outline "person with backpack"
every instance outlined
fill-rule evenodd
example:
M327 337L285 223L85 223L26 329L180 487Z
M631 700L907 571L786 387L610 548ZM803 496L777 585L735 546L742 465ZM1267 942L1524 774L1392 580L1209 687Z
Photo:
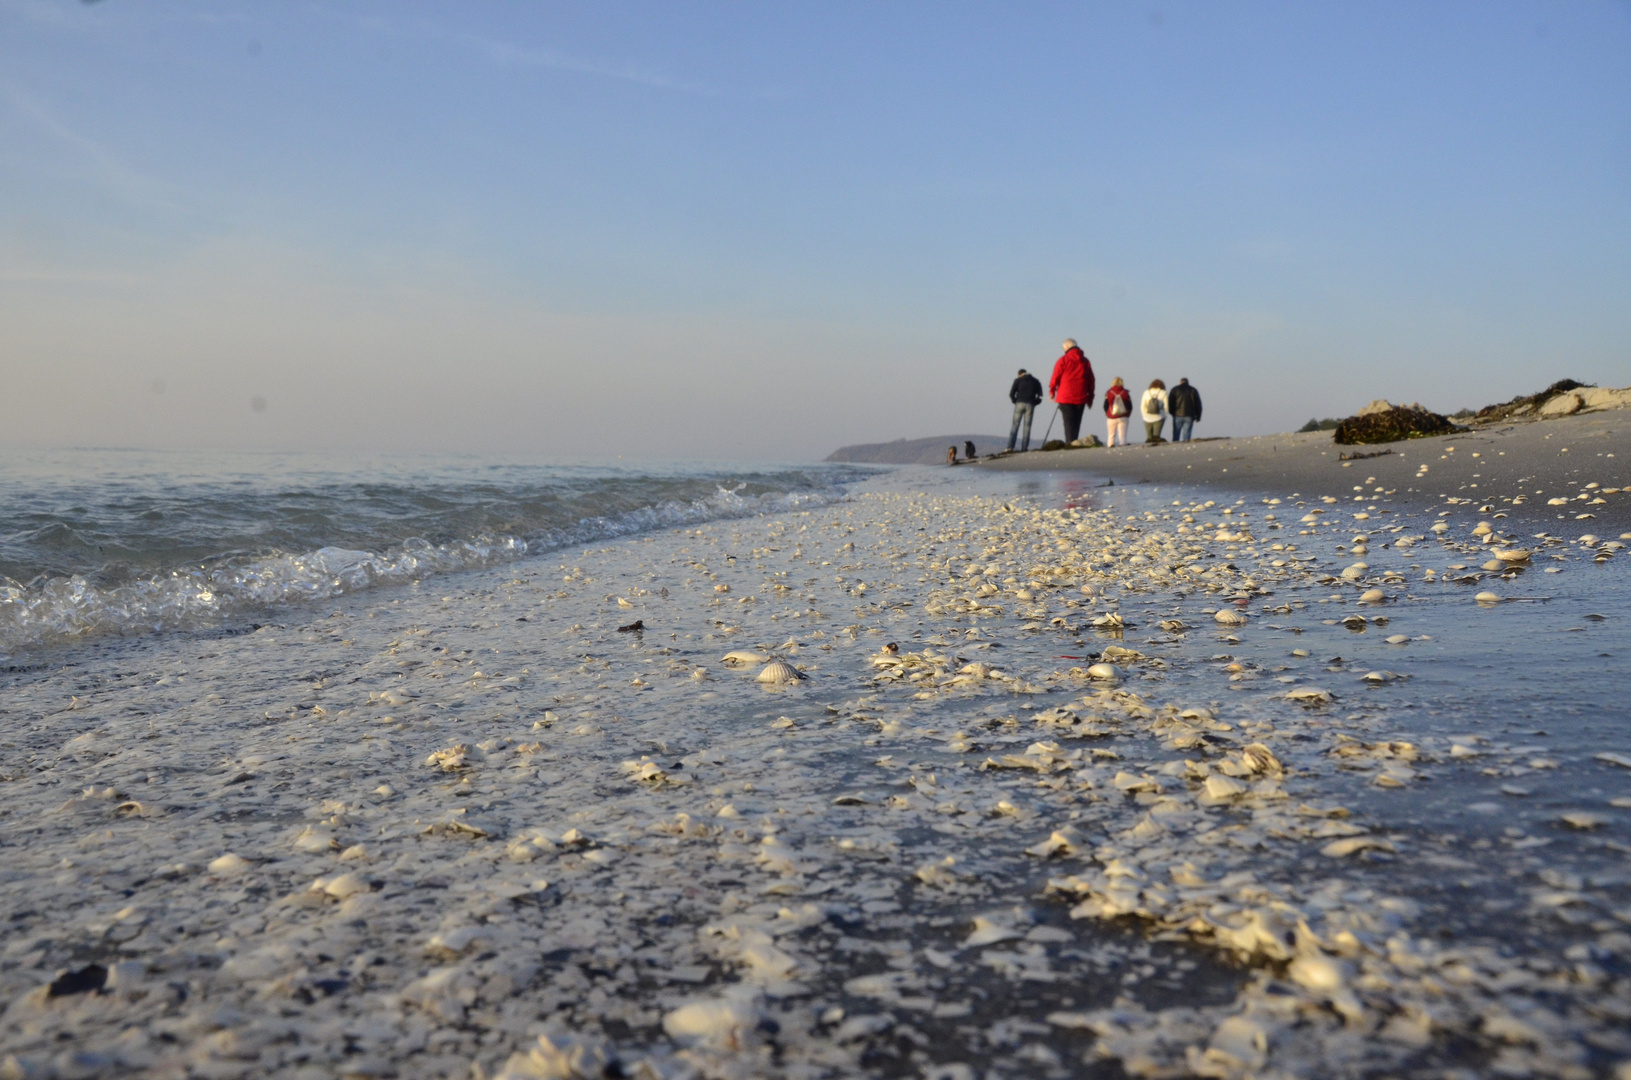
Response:
M1041 382L1022 367L1011 387L1010 399L1014 407L1007 449L1011 454L1014 450L1019 439L1021 452L1028 451L1035 408L1044 398ZM1020 434L1023 423L1023 436L1021 441Z
M1064 429L1064 440L1068 445L1079 439L1081 418L1086 405L1094 400L1094 377L1090 363L1073 339L1063 341L1064 354L1056 361L1049 387L1050 396L1057 402Z
M1119 444L1125 447L1127 443L1127 435L1128 419L1132 411L1131 399L1121 377L1116 377L1105 395L1104 404L1104 411L1107 418L1107 447L1113 447Z
M1202 407L1200 395L1188 382L1187 378L1181 378L1178 384L1168 393L1168 409L1173 421L1173 442L1186 442L1191 440L1193 425L1201 419Z
M1141 398L1140 408L1141 416L1146 428L1146 443L1151 445L1163 442L1162 434L1167 412L1167 395L1164 381L1158 378L1153 380Z

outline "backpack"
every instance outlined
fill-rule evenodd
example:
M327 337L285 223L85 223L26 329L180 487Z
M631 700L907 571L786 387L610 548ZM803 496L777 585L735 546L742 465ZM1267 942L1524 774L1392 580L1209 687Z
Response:
M1124 418L1130 414L1130 399L1124 392L1119 394L1111 393L1108 414L1109 418Z

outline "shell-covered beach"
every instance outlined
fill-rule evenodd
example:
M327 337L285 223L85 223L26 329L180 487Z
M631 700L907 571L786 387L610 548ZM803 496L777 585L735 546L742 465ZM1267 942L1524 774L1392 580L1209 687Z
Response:
M1631 741L1625 734L1624 540L1600 527L1631 502L1618 459L1596 458L1602 473L1563 526L1548 505L1400 498L1359 461L1284 491L1099 483L1084 475L905 469L860 482L829 505L672 527L284 610L275 622L73 644L13 664L3 677L3 1074L15 1076L1472 1076L1623 1076L1631 1053ZM758 681L776 663L797 675Z

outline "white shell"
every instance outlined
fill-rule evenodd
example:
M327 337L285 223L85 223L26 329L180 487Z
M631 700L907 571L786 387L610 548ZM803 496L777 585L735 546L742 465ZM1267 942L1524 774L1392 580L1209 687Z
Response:
M1087 670L1089 677L1097 680L1118 681L1122 678L1122 673L1115 665L1107 663L1094 663Z
M1246 615L1238 611L1226 608L1215 613L1214 618L1217 623L1227 626L1245 626L1248 620Z
M790 665L779 661L767 665L756 678L757 682L768 684L786 684L804 680L806 676Z
M1496 558L1504 562L1512 563L1529 561L1532 553L1527 549L1498 549L1492 553Z
M756 663L765 663L771 659L769 654L753 650L736 650L726 654L721 658L721 662L733 665L744 665Z
M1386 594L1382 589L1376 588L1371 588L1360 595L1360 602L1365 603L1377 604L1385 602L1386 598Z
M1501 598L1493 592L1484 591L1479 593L1473 598L1480 603L1494 603L1499 602Z

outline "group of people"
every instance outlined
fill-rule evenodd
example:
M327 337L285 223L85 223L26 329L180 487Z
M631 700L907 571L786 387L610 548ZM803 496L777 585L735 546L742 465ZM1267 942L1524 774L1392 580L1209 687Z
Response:
M1091 364L1075 341L1067 338L1063 344L1064 353L1055 363L1047 394L1056 402L1067 445L1078 442L1083 412L1095 400L1095 380ZM1137 405L1146 430L1146 444L1165 442L1162 434L1169 414L1172 419L1172 442L1190 441L1194 424L1201 419L1201 398L1185 377L1169 391L1162 380L1154 379ZM1035 408L1043 401L1042 383L1022 367L1011 387L1010 398L1014 408L1007 450L1028 450ZM1102 402L1107 422L1106 446L1127 445L1127 429L1134 405L1121 377L1115 377Z

